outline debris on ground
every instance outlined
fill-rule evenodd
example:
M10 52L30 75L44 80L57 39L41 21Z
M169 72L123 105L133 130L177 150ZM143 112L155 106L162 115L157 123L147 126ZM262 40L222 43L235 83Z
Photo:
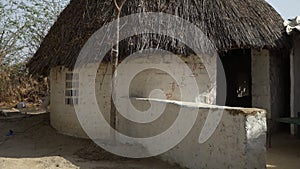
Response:
M26 103L25 102L21 102L17 104L16 104L15 108L20 109L26 108Z
M11 130L10 129L6 135L8 137L13 135L15 133Z

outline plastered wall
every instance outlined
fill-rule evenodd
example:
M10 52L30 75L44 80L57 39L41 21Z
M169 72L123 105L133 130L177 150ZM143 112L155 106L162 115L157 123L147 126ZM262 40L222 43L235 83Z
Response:
M176 118L180 109L182 108L188 112L194 109L198 109L198 116L195 125L186 137L178 145L159 157L162 159L172 163L176 163L184 167L191 169L207 168L212 169L228 168L237 169L241 168L246 169L252 169L257 168L261 169L266 168L265 154L266 132L266 112L258 109L239 109L224 107L214 108L214 110L225 110L219 125L212 135L205 143L201 144L198 142L199 136L209 113L209 107L205 108L187 103L171 103L167 101L158 101L163 104L167 104L164 114L157 120L152 123L145 125L130 123L123 118L119 116L119 129L128 135L140 138L144 138L157 135L161 133L170 127ZM149 105L148 101L133 100L131 101L135 107L142 110L147 109ZM151 149L152 147L141 142L146 148ZM124 143L128 143L125 139Z
M205 168L217 169L222 168L265 168L265 147L266 115L265 111L254 109L244 109L224 108L224 114L219 125L210 139L206 142L202 144L198 143L199 134L209 113L208 108L202 108L195 103L191 107L187 105L162 102L167 105L164 115L160 116L161 123L157 121L145 125L140 127L133 125L120 116L118 116L118 128L130 136L144 137L146 133L152 135L159 134L162 129L167 129L176 118L176 113L180 108L189 109L195 109L199 112L195 125L187 137L174 148L159 157L164 160L181 165L192 169ZM50 107L51 117L51 125L61 133L73 136L87 138L77 119L73 106L65 104L65 74L70 71L64 68L57 67L51 71L51 103ZM107 121L109 119L110 105L111 81L111 66L108 64L102 64L98 69L98 65L91 64L86 66L85 70L79 84L96 82L95 91L91 88L86 91L79 91L79 104L83 105L80 113L89 112L88 100L81 100L81 97L91 95L95 92L98 104ZM184 84L184 77L181 84L174 87L173 79L168 77L166 73L156 70L149 70L136 76L129 88L131 97L139 97L143 98L148 97L150 91L157 88L165 91L167 98L172 100L179 100L179 89L189 88L188 84ZM174 70L182 76L188 78L196 78L200 91L215 91L210 89L207 73L200 62L189 60L182 59L193 69L193 74L182 74L181 70ZM134 106L139 109L144 110L150 105L147 101L133 101ZM108 138L110 133L100 133L103 139ZM210 99L199 98L204 102ZM141 65L147 63L137 62ZM91 71L99 69L96 73ZM158 64L170 64L160 62ZM100 125L105 121L99 121ZM129 68L135 65L131 64ZM167 93L173 93L169 96Z
M180 57L181 59L180 63L175 59L170 56L165 56L160 59L151 60L139 59L132 61L123 63L126 69L118 72L118 76L126 77L126 71L136 71L136 67L149 67L150 69L138 73L132 80L129 86L124 87L122 82L118 83L123 90L128 90L129 97L134 97L147 98L155 88L164 91L165 99L176 100L190 99L185 101L208 103L212 103L216 94L215 83L211 82L216 78L215 73L211 74L211 78L208 76L207 69L199 57L195 56L185 57ZM66 73L72 72L62 67L57 67L51 70L50 80L51 82L51 102L50 106L51 118L51 122L52 126L62 133L80 137L87 137L86 135L80 126L73 105L65 105L65 85ZM95 83L95 91L85 91L79 90L79 104L81 104L83 108L81 113L89 112L90 108L88 106L84 107L86 105L86 101L82 100L82 96L88 96L95 93L100 110L108 122L109 118L111 97L111 88L112 66L106 63L102 63L100 66L96 64L89 64L84 67L84 71L80 74L79 85L90 84L94 81ZM154 67L158 65L169 67L173 76L181 77L178 84L172 76L170 76L167 72L156 69L151 69L151 63ZM191 79L195 79L199 90L198 94L191 90L189 83ZM181 90L189 91L187 92L190 97L181 98ZM188 66L191 71L184 71L180 68L181 64ZM216 61L212 59L207 63L211 64L211 68L215 69L215 65ZM103 133L103 137L109 136L109 133ZM177 67L174 68L172 62L176 62ZM97 72L92 71L97 70Z
M260 50L262 51L252 49L251 53L252 61L252 107L260 108L264 109L268 112L271 112L271 96L270 75L270 54L268 50ZM269 117L271 117L271 114L269 113Z

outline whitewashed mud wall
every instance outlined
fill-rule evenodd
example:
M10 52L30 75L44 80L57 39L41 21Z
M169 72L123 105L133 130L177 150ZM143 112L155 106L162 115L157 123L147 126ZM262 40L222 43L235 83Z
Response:
M268 114L268 118L275 120L283 116L288 109L289 100L288 97L289 94L287 88L289 87L289 83L288 72L288 66L286 61L287 57L283 56L286 54L284 51L275 51L275 50L271 52L265 49L261 50L257 50L251 49L252 61L252 107L261 108L267 110ZM278 128L278 123L272 123L271 130L275 132Z
M263 109L267 110L267 112L271 112L271 96L270 75L270 55L268 50L262 50L260 51L252 49L251 51L252 61L252 107L262 108ZM269 113L269 117L271 117L270 115Z
M259 50L251 49L252 63L252 107L260 108L267 110L268 114L268 118L275 120L280 117L280 116L285 110L285 94L283 88L287 82L283 82L283 72L284 68L282 68L284 62L280 62L283 56L276 55L276 53L271 52L268 50L262 49L264 50ZM268 126L271 132L277 131L278 127L278 123L273 123Z
M265 154L266 132L266 113L264 110L256 109L239 109L222 107L218 109L224 109L224 113L221 121L211 138L203 144L199 144L198 141L201 130L208 115L209 109L187 103L171 103L168 101L160 101L157 102L167 104L164 114L158 119L152 123L140 125L135 123L129 123L123 118L119 116L119 129L128 135L140 138L144 138L157 135L169 128L176 118L180 109L181 108L189 110L194 109L198 109L199 113L195 125L191 131L182 142L172 149L160 156L160 158L169 162L178 164L189 169L219 169L223 168L238 169L261 169L266 168ZM132 103L137 109L142 110L148 109L149 105L148 101L136 100L132 99ZM147 144L143 146L147 148Z
M265 160L264 156L265 150L265 132L266 128L264 111L255 109L246 109L242 110L234 109L225 109L224 115L219 126L211 138L205 144L199 144L198 139L200 132L208 113L208 109L195 106L192 109L199 109L199 115L196 124L190 133L181 143L171 150L160 156L162 159L179 164L192 169L205 168L217 169L222 168L265 168ZM50 107L51 117L51 125L61 133L83 138L87 138L78 121L73 106L65 104L65 75L69 70L60 67L51 70L51 103ZM173 80L164 73L156 70L148 71L142 73L135 78L129 88L131 96L144 98L148 96L149 92L154 89L159 88L166 92L168 99L179 99L179 87L188 87L188 85L179 85L174 87ZM152 135L159 134L162 129L167 129L172 123L176 117L176 113L180 107L186 108L186 105L168 103L166 111L160 118L163 122L159 125L154 122L138 128L130 123L120 116L118 118L118 128L130 136L145 136L145 133ZM111 66L103 63L98 70L96 81L96 94L100 108L106 119L109 120L110 104L111 82ZM201 63L190 60L185 60L191 67L195 66L193 75L185 75L189 78L195 77L199 85L200 91L209 91L208 80L208 76ZM134 104L139 110L145 110L149 105L147 101L141 101ZM86 67L91 67L83 73L87 76L94 74L90 71L95 65L91 64ZM103 138L108 137L110 133L102 133ZM90 93L83 93L83 91L79 91L79 95L87 95ZM89 107L85 107L86 111L89 112ZM86 104L79 100L79 104ZM90 81L79 82L86 83L90 83ZM146 75L149 79L145 79Z
M87 137L85 133L79 124L79 122L76 115L74 107L71 105L66 105L65 102L66 77L66 73L69 72L68 69L57 67L58 68L53 68L50 73L50 111L50 122L53 127L59 132L63 134L69 135L77 137L82 137L86 138Z
M195 56L188 57L181 57L183 63L189 67L192 72L192 74L182 71L179 66L172 70L176 76L183 77L179 85L168 73L155 69L149 69L138 74L133 80L128 88L130 97L148 98L152 90L159 89L163 91L166 96L166 99L173 100L181 100L180 94L180 90L189 90L189 84L187 83L188 79L195 79L198 85L199 91L199 95L192 100L188 100L206 103L211 103L216 93L216 86L209 81L215 79L215 71L212 75L211 80L209 77L206 68L199 57ZM72 105L66 105L65 102L65 76L68 71L67 69L61 67L57 67L51 70L50 80L51 82L51 103L50 107L51 117L51 122L52 126L62 133L78 137L87 137L80 126L74 109ZM99 67L95 81L96 84L95 89L97 100L100 109L108 122L109 120L111 89L111 80L112 74L111 65L103 63L100 66L95 64L90 64L86 66L83 76L88 77L93 75L92 69ZM150 63L169 65L172 67L172 57L165 55L163 59L150 61ZM150 60L136 60L138 61L128 63L128 69L133 68L138 64L147 66ZM212 69L216 69L216 61L212 59L208 59ZM85 103L80 101L80 95L88 94L83 91L79 91L79 104L84 105ZM80 84L85 83L89 83L91 82L81 79ZM103 133L104 138L109 136L109 133ZM86 106L85 110L88 112L90 108ZM119 72L120 76L124 72ZM193 90L191 94L195 95Z

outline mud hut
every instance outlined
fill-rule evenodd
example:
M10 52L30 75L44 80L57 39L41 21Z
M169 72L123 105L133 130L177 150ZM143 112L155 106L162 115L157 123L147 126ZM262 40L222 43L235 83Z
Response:
M202 30L205 35L209 38L218 51L225 70L227 81L227 106L250 107L265 108L273 118L277 117L288 108L284 104L289 98L288 91L284 90L285 86L289 86L288 80L284 79L289 72L289 68L285 66L286 62L285 54L282 49L286 47L285 41L282 37L282 18L265 0L176 0L172 1L164 0L145 1L141 0L127 0L124 5L121 12L121 17L136 13L147 12L162 12L180 17L192 23ZM28 64L29 70L32 74L50 76L51 84L51 103L50 108L52 125L61 132L75 136L84 137L84 133L81 129L75 116L73 105L80 104L80 91L71 87L80 83L71 81L73 67L82 48L93 33L103 26L114 20L116 13L115 7L112 0L72 0L61 14L45 38L37 52ZM225 82L217 80L217 89L212 89L206 86L209 81L207 73L201 61L196 59L186 46L169 37L157 35L138 35L125 40L120 43L120 58L124 58L134 52L149 48L156 47L175 53L181 57L189 66L194 68L193 73L199 75L196 79L200 87L211 95L218 94L218 86ZM182 86L173 84L171 79L161 73L152 71L142 75L136 80L140 85L132 85L132 95L147 98L154 85L164 91L168 99L180 100L176 94ZM101 80L95 80L100 87L96 89L99 104L107 114L105 116L109 119L111 66L108 56L106 64L101 64L97 75ZM145 75L152 77L151 83L145 79ZM216 61L212 63L215 67L215 73L218 74ZM209 100L210 95L201 100Z

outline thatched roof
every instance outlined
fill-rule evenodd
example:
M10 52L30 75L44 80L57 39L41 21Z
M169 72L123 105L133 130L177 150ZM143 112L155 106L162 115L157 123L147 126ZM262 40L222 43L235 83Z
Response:
M121 16L142 12L162 12L179 16L191 22L203 30L206 35L210 38L219 51L240 48L283 48L285 43L282 39L282 26L283 20L279 14L264 0L127 0L123 8ZM81 49L90 36L101 27L114 19L115 8L112 0L72 0L66 8L60 15L57 21L50 30L36 53L29 63L28 66L31 73L35 73L47 75L52 67L62 65L72 68ZM143 47L152 45L154 40L149 37L159 38L156 36L146 36L146 41L144 36L141 42L138 37L134 37L136 45L132 46L132 38L130 44L127 40L121 44L121 56L127 52L140 50ZM182 49L178 50L177 43L173 40L165 36L165 40L159 44L163 48L173 52L174 50L183 51Z

